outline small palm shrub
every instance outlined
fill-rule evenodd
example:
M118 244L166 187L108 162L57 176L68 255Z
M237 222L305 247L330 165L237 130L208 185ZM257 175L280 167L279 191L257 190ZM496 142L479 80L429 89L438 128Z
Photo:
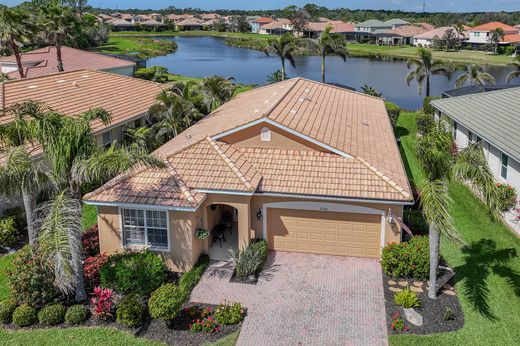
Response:
M245 312L240 303L236 303L232 304L228 303L226 302L220 304L215 310L214 316L216 321L220 324L225 325L231 325L236 324L243 320Z
M204 272L207 268L209 263L209 257L206 255L201 255L198 260L194 267L189 271L183 274L179 281L179 288L185 292L188 298L190 293L200 280Z
M7 248L12 248L16 246L20 241L21 235L20 231L16 228L15 221L14 217L9 217L5 218L0 218L0 246Z
M0 303L0 324L8 324L12 322L12 317L13 313L17 307L17 304L15 300L11 299L8 299L1 302Z
M394 294L394 303L397 305L402 307L406 309L419 307L421 304L420 300L418 297L416 292L411 291L409 287L407 287L401 291Z
M158 288L155 292L153 292L148 302L149 313L153 319L170 320L176 317L179 312L182 305L186 299L186 295L184 291L174 284L168 283Z
M417 132L422 135L426 134L427 133L434 127L435 123L435 122L432 116L428 114L421 114L417 115L416 120Z
M66 308L61 304L50 304L45 306L39 311L37 316L39 321L41 325L51 326L60 324L64 322L66 312Z
M427 236L414 236L408 242L396 243L391 243L385 246L382 253L381 264L384 272L387 275L398 278L405 278L407 277L419 280L424 280L428 278L429 272L429 241Z
M117 321L123 325L132 328L136 327L142 324L143 320L144 313L144 309L140 297L134 294L130 294L132 295L125 296L121 301L117 309L116 314Z
M88 308L84 305L78 304L79 305L74 305L69 307L66 312L65 317L65 323L68 325L80 325L86 322L88 318L89 314Z
M262 269L264 264L267 257L267 244L264 240L254 242L247 247L243 250L235 250L231 252L231 259L235 265L235 273L236 277L242 280L246 280L252 275L259 273Z
M37 313L36 309L31 306L27 304L23 304L16 308L13 313L12 319L12 323L20 327L26 327L31 326L37 323L38 321Z
M100 273L100 280L101 286L112 289L120 293L127 294L135 293L143 296L147 296L161 285L165 279L165 265L161 258L152 252L146 251L144 252L116 254L109 257L108 261L102 266Z

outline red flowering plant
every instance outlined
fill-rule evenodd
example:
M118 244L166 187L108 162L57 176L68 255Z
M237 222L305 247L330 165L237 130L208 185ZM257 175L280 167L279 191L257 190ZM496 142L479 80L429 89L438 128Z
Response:
M212 333L217 332L219 331L221 327L219 325L210 315L209 317L202 319L198 319L193 322L189 327L191 331L191 332L195 333L202 332Z
M114 306L113 297L113 291L107 288L95 287L93 293L93 297L91 298L91 302L93 306L93 310L92 312L94 316L100 319L105 320L109 319L113 317L113 310Z
M184 307L184 312L192 318L196 319L205 318L211 315L213 311L214 310L210 307L206 308L203 309L198 306L193 306L189 307Z
M510 185L497 183L496 185L499 193L499 203L501 210L505 212L516 206L517 201L517 194L514 188Z
M92 257L100 254L98 225L97 224L84 231L82 235L82 251L83 257Z
M96 287L100 285L100 270L103 265L108 261L108 256L104 253L98 255L86 258L84 262L84 270L85 284L88 290L91 291Z
M397 312L393 315L391 325L391 329L398 332L405 332L409 330L408 326L406 326L404 321L400 316L398 312Z

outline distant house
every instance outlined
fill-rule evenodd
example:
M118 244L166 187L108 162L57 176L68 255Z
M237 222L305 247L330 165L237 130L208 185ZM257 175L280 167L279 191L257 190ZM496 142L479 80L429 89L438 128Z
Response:
M202 19L206 21L210 20L214 20L220 18L221 16L219 14L215 13L206 13L208 14L203 14L199 17Z
M179 22L176 22L176 25L180 31L191 31L202 30L203 28L203 23L205 22L204 20L199 18L192 17L183 20Z
M251 32L255 33L259 33L260 29L261 26L267 24L274 22L275 20L271 18L267 17L260 17L250 22L251 26Z
M136 27L135 22L130 22L124 19L118 19L114 18L114 19L107 22L110 26L113 31L135 31Z
M167 16L167 18L176 22L178 22L191 18L195 17L194 16L190 14L171 14Z
M434 41L442 39L447 30L453 29L453 27L445 26L446 27L441 27L422 33L413 36L413 40L412 45L420 47L430 47L433 45ZM462 40L466 37L461 33L459 35L459 39Z
M62 54L63 66L65 71L71 71L84 69L104 71L127 76L133 76L136 64L130 61L107 56L102 54L95 53L68 47L62 47ZM22 64L27 78L38 77L51 74L58 72L57 63L56 48L51 46L24 53L22 55ZM8 56L6 57L0 57L0 69L2 73L7 73L11 79L19 79L19 75L16 60L14 56Z
M435 100L430 103L435 109L436 120L443 116L448 117L453 125L453 132L455 141L459 149L466 147L470 143L481 142L487 162L497 181L509 184L520 192L520 112L520 87L506 89Z
M506 34L501 43L509 45L514 42L520 42L520 35L518 36L520 29L514 27L500 22L491 22L489 23L483 24L472 28L468 30L468 36L465 42L476 48L483 46L490 43L490 32L500 27L504 32Z
M292 23L289 19L281 18L269 23L261 26L258 33L263 34L280 35L284 34L288 32L292 32L294 27Z
M355 38L355 29L353 23L348 23L341 21L331 21L329 22L309 22L306 29L303 34L304 37L317 38L328 26L332 27L331 32L341 34L345 36L348 40Z
M383 33L387 30L391 30L401 26L409 24L409 23L403 20L399 19L393 19L385 22L375 19L371 19L357 24L355 26L356 37L359 42L367 42L376 40L376 34Z
M141 26L145 28L145 30L152 31L160 31L165 29L167 25L154 19L150 19L146 21L142 23L141 22Z
M399 26L393 29L388 30L384 30L376 32L377 39L377 43L381 45L410 45L413 41L413 36L430 31L436 27L426 23L419 23L417 24Z

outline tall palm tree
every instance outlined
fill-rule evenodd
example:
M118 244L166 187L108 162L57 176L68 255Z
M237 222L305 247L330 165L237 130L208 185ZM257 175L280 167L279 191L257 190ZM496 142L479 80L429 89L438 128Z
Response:
M470 64L463 68L463 72L456 80L455 86L458 88L462 87L466 82L470 85L476 85L481 86L487 83L491 84L495 84L495 78L490 74L485 72L482 66L474 64Z
M418 85L419 93L421 95L425 83L426 85L426 97L430 96L430 82L431 76L438 74L445 74L446 70L443 62L439 60L433 60L432 53L429 49L419 48L418 51L419 59L412 59L408 61L407 66L409 69L413 67L414 69L409 72L406 78L407 85L410 85L410 82L415 79Z
M497 28L492 30L489 33L489 41L493 46L493 50L494 54L498 54L498 48L499 44L502 40L505 35L505 31L501 28Z
M340 57L345 61L349 54L346 45L346 40L344 36L336 33L331 33L332 28L333 27L329 25L320 35L317 40L317 48L321 56L321 74L322 82L325 83L325 75L326 55L336 55Z
M519 78L520 76L520 56L517 56L511 66L513 69L513 71L512 71L507 75L506 80L508 84L515 78Z
M10 150L7 155L4 163L0 167L0 194L8 196L17 196L21 193L26 216L29 245L35 245L36 237L34 226L35 195L49 184L51 180L43 163L41 160L34 160L24 146L19 146Z
M82 233L81 221L81 187L86 184L107 180L123 172L139 167L165 168L165 164L157 158L142 151L115 145L105 149L98 144L90 126L92 120L99 119L105 124L109 124L112 116L102 109L95 109L74 117L68 117L52 112L34 117L35 129L35 136L43 148L43 155L50 170L56 185L60 192L51 201L39 207L36 225L40 235L38 241L44 255L54 268L56 285L64 292L70 293L74 290L77 302L87 299L84 284L80 237Z
M211 111L212 111L233 98L236 88L235 84L232 82L233 78L226 78L218 76L211 76L203 79L201 86L202 91L206 94L208 98L211 105Z
M297 49L295 37L291 33L287 33L278 38L273 38L269 39L268 44L264 50L266 55L274 54L280 58L281 64L281 69L282 81L285 80L286 73L285 70L285 60L288 60L292 67L295 68L296 66L294 58Z
M64 68L62 56L62 46L65 40L70 37L72 32L75 32L74 28L77 26L78 22L76 17L70 7L62 6L60 1L54 0L48 4L40 7L40 14L41 26L48 42L56 47L57 65L58 72L63 72Z
M11 53L15 57L20 78L25 78L25 75L21 59L21 50L24 45L29 43L34 39L36 28L33 18L29 13L17 8L12 9L5 7L0 7L0 48L5 49Z

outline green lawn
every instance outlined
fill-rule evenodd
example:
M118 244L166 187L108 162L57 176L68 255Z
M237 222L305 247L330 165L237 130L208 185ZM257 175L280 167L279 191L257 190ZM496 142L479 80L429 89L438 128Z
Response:
M91 227L97 223L97 210L96 206L83 204L82 223L84 229L90 228Z
M452 200L451 211L456 228L470 247L464 250L444 240L441 244L441 253L456 272L456 289L464 312L465 326L457 332L432 335L426 336L402 335L390 337L390 344L397 345L517 345L520 338L520 269L520 241L504 224L491 222L482 204L465 185L453 181L449 187ZM403 113L399 119L397 132L401 137L403 159L412 183L422 180L422 173L415 156L415 113Z
M163 40L145 37L124 37L111 35L108 43L97 48L95 50L102 53L117 54L122 54L135 55L144 59L165 54L176 51L177 45L175 42L167 40Z
M12 267L12 262L14 258L14 254L10 254L12 255L7 255L0 257L0 301L5 299L9 297L10 295L8 284L7 271L11 269Z

